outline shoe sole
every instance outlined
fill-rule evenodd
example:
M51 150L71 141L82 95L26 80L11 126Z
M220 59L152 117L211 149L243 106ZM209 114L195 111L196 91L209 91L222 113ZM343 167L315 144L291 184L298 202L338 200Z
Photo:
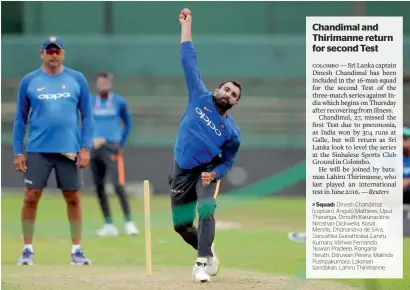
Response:
M30 262L24 262L22 263L18 263L18 266L32 266L33 264L33 262L28 263Z
M205 283L210 282L210 278L206 279L196 279L194 275L193 278L193 280L196 282Z
M119 232L114 232L102 233L97 231L96 234L96 235L101 237L114 236L118 236L119 234Z
M127 235L132 236L136 236L140 234L139 232L133 232L131 233L127 233Z
M203 279L205 280L200 280L201 283L206 283L210 281L211 280Z
M91 262L83 263L77 263L71 262L71 265L74 266L83 266L83 265L87 266L91 265Z

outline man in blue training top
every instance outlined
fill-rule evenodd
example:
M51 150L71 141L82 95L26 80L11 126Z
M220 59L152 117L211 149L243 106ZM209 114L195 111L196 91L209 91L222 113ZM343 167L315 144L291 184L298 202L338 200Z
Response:
M113 77L111 73L103 72L98 75L96 86L98 94L92 97L92 103L94 118L93 145L91 156L91 169L96 191L105 222L105 225L97 231L97 235L102 236L116 236L120 233L114 224L113 225L108 199L105 190L105 179L106 173L110 173L115 191L119 198L125 218L125 230L128 235L137 235L139 232L131 220L130 207L124 187L125 183L125 173L123 160L122 149L125 145L132 126L132 122L126 102L123 97L112 92L112 87Z
M179 128L174 149L174 160L169 180L171 188L171 199L174 229L181 237L197 251L197 257L192 273L195 281L208 282L211 276L216 275L219 268L219 264L214 252L213 244L215 233L215 223L214 214L216 207L215 199L218 192L219 180L227 174L234 165L237 152L240 146L240 131L228 110L238 105L241 94L241 85L236 81L229 81L221 83L213 93L208 91L201 79L196 60L196 52L192 42L191 31L191 14L180 13L179 20L182 28L181 33L180 55L188 92L188 104ZM198 232L193 223L195 216L197 202L198 206L199 219Z
M89 165L92 133L92 112L88 84L83 74L63 65L65 53L63 41L58 37L51 36L44 40L40 52L43 62L43 66L24 76L20 83L18 92L16 114L14 123L13 134L14 165L17 171L24 173L25 195L22 210L22 226L24 242L24 249L21 257L18 261L19 265L33 265L34 250L32 244L37 207L43 190L46 186L52 169L54 168L58 186L62 191L66 203L72 241L71 263L77 265L88 265L92 263L85 257L80 246L82 221L82 212L80 200L80 191L82 184L81 169ZM29 131L27 149L27 161L24 155L24 140L27 124L29 124ZM79 112L81 116L81 129L79 129Z

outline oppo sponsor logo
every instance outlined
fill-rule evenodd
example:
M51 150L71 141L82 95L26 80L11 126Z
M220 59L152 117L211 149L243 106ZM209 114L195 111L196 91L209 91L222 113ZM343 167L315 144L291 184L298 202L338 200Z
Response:
M71 94L67 92L63 93L47 94L41 94L37 97L41 100L56 100L62 98L67 98L71 97Z
M220 130L217 129L215 125L209 118L200 108L196 107L195 109L197 114L199 115L201 119L205 122L207 126L213 130L217 136L221 136L222 135Z

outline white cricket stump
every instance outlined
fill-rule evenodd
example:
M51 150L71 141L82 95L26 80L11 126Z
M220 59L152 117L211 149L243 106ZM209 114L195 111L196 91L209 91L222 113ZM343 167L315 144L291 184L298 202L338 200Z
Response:
M146 274L150 276L152 275L152 261L151 252L152 254L151 247L151 236L150 215L150 187L149 182L148 180L144 180L144 203L145 225L145 241L146 263Z

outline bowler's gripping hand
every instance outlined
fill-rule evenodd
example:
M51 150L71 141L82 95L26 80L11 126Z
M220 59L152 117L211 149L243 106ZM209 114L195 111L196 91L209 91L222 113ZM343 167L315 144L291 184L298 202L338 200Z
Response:
M26 172L27 169L26 162L24 155L16 155L14 158L14 165L15 169L19 172Z
M89 165L90 157L90 153L89 149L85 148L82 148L79 153L77 157L77 167L80 168L85 168Z
M191 26L192 19L191 12L189 9L186 8L182 10L179 16L179 21L181 25L181 43L192 41L192 37Z
M205 187L209 186L209 185L212 181L216 179L216 173L214 172L203 172L201 176L202 178L202 183Z
M186 8L182 10L179 16L179 21L181 25L190 24L191 24L192 20L191 11L187 8Z

